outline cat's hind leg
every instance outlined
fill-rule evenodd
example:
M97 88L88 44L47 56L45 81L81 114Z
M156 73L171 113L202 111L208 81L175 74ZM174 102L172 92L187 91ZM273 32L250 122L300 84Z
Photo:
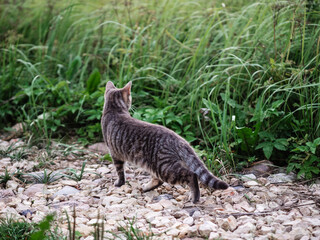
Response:
M148 184L144 185L142 190L144 191L142 192L147 192L152 190L162 185L164 183L159 179L154 177L153 176L151 180Z
M179 183L186 184L188 185L191 191L191 199L193 203L195 203L199 201L200 197L200 190L199 188L197 175L188 169L179 162L175 162L169 165L172 165L170 166L164 166L160 171L163 180L169 183L174 185Z
M117 187L120 187L125 184L125 179L124 166L124 162L120 160L113 158L113 162L117 172L118 178L115 183L114 185Z

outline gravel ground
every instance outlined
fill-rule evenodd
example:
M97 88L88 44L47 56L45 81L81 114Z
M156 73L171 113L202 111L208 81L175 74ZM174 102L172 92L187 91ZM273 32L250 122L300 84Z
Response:
M150 180L149 174L129 164L126 167L127 184L119 188L112 186L117 176L111 161L101 161L101 155L80 147L72 148L55 143L50 154L35 147L26 149L23 142L19 139L13 139L9 141L0 140L0 149L6 151L9 146L20 147L13 151L9 155L0 157L0 175L4 175L5 167L11 173L19 170L24 173L43 175L44 170L53 171L52 176L68 172L67 168L72 168L80 172L83 161L87 160L84 176L81 181L77 181L65 178L57 179L49 184L35 183L24 183L15 177L0 189L0 214L2 218L9 214L18 218L24 218L28 221L37 222L50 213L55 212L59 220L59 224L63 231L67 233L67 223L65 219L65 210L71 214L74 205L76 210L76 228L82 235L81 239L93 239L94 225L104 223L104 229L124 238L121 226L128 226L128 221L134 220L134 226L147 236L154 235L153 239L293 239L320 239L320 182L310 185L295 182L291 175L279 174L273 175L266 178L257 178L253 175L240 176L236 178L230 178L226 180L232 187L224 191L212 191L202 186L200 203L194 204L189 201L189 190L187 186L173 186L165 184L157 189L147 193L141 193L141 186ZM115 238L111 233L106 233L104 237ZM25 154L24 159L20 159L22 149ZM31 180L35 178L29 175L23 175Z

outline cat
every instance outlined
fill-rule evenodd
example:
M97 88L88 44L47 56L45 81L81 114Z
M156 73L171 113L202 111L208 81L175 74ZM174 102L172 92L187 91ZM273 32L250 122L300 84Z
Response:
M126 161L132 162L150 172L152 176L152 180L142 188L146 192L154 189L166 182L172 184L184 183L190 187L191 193L191 200L195 203L199 201L200 193L198 183L198 179L208 187L216 189L228 189L228 184L220 180L209 172L202 161L198 157L187 141L171 130L162 126L149 123L135 119L129 115L129 111L131 104L131 81L124 87L120 89L116 88L111 81L107 82L104 98L104 104L101 121L102 131L104 140L110 152L118 177L115 183L116 188L125 184L124 163Z

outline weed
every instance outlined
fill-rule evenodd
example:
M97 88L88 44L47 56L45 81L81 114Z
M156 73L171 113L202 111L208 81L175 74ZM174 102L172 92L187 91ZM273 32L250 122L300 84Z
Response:
M75 205L73 208L73 213L72 218L73 216L73 222L71 227L71 222L69 216L67 212L65 212L67 220L68 226L69 238L67 239L72 240L80 239L81 238L81 234L77 231L76 230L76 214Z
M34 179L35 183L38 183L49 184L56 181L62 177L62 174L61 174L57 172L50 171L48 174L47 169L44 169L43 173L40 173L26 174L32 177Z
M103 240L104 238L104 231L105 233L104 228L104 217L102 216L101 218L100 213L101 212L98 212L97 221L97 222L94 227L95 229L93 234L94 240ZM100 224L100 222L102 219L102 224Z
M79 172L76 170L72 168L69 168L67 169L68 173L66 174L61 175L63 176L73 180L77 181L77 182L82 180L83 178L84 172L85 174L85 168L87 161L84 161L82 164L82 166L80 172ZM100 174L94 172L88 171L86 171L86 172L90 173L95 174L101 177Z
M294 143L295 148L290 151L296 154L291 156L287 169L288 173L294 170L298 171L298 173L297 177L299 178L303 177L307 179L311 179L312 177L317 176L320 172L320 156L319 158L320 152L320 138L316 138L313 142L306 141L308 142L298 142ZM293 140L295 139L291 139L289 140Z
M12 179L12 178L11 174L7 171L7 167L6 166L5 171L3 175L0 175L0 185L6 186L7 182Z
M22 219L16 220L10 217L5 218L7 219L0 219L0 240L6 240L10 239L17 240L22 240L29 239L30 233L34 232L34 224L26 222L26 221Z
M124 234L125 239L132 240L146 240L153 239L154 235L155 236L151 230L151 228L148 233L145 233L137 228L135 225L135 220L134 218L130 220L127 220L126 224L123 225L123 224L118 227L118 230L123 234ZM114 236L115 239L122 239L120 235L107 231L110 233Z

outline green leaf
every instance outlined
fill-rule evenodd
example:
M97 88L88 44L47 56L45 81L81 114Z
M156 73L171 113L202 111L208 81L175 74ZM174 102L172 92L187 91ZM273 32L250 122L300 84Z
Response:
M310 170L311 171L315 174L319 174L320 170L318 168L314 167L311 167L309 168Z
M250 152L250 151L255 144L255 133L251 130L253 129L246 127L237 128L239 127L236 128L236 132L238 136L238 137L242 139L241 148L243 151Z
M277 138L275 142L280 144L284 146L288 146L289 144L288 140L284 138L279 138L278 140Z
M259 137L260 137L264 139L273 140L271 141L275 140L275 138L273 134L269 132L263 131L258 133Z
M272 103L272 108L276 109L277 108L283 103L284 103L284 100L278 100Z
M286 151L287 150L286 146L283 145L277 142L276 142L272 145L277 149L282 151Z
M312 153L315 154L316 149L316 145L314 143L308 142L306 144L309 148Z
M304 153L309 151L309 147L305 146L298 146L298 147L292 150L291 152L300 152Z
M320 138L318 138L313 141L313 142L316 146L320 145Z
M263 151L265 156L266 156L267 159L270 159L271 156L273 151L273 146L271 145L267 145L263 147Z
M271 142L263 142L261 143L255 148L256 150L259 149L269 146L273 146L273 143Z
M73 78L80 68L81 64L81 58L80 56L76 56L73 61L69 65L67 73L67 79L72 80L70 79L74 79Z
M92 73L90 75L87 81L87 84L86 89L89 94L91 94L97 90L99 83L100 85L101 78L100 71L99 73L98 69L94 69Z

